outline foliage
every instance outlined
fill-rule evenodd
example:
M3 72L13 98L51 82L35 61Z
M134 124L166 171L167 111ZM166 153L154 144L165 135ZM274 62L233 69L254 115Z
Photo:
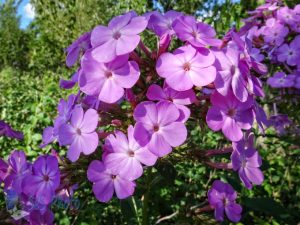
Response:
M19 25L20 25L19 20L21 19L16 16L16 11L18 6L19 5L12 0L9 0L2 4L0 2L0 47L1 45L0 52L0 70L6 66L10 66L21 69L26 69L27 65L28 53L28 44L30 36L26 31L20 30Z

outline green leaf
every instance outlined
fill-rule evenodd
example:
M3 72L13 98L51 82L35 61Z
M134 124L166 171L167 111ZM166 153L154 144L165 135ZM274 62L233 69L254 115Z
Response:
M287 211L285 207L284 207L273 199L269 198L244 198L243 201L243 205L244 205L255 211L263 212L263 213L274 216L276 218L281 218L281 219L289 217L288 211Z

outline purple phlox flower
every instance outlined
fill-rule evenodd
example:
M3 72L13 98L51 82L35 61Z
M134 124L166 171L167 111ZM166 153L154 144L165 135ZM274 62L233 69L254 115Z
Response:
M5 121L0 120L0 137L2 136L6 136L12 138L19 139L17 140L22 140L24 137L23 133L18 131L13 130L9 124L4 122Z
M171 36L175 34L174 30L173 29L173 25L172 25L175 19L183 15L182 14L182 13L176 11L170 10L171 11L167 11L165 14L161 14L158 12L152 13L149 19L148 24L148 28L153 31L154 31L154 33L160 37L167 35Z
M29 221L30 225L53 225L54 223L54 215L48 208L48 210L43 213L42 214L39 210L35 210L30 213L29 217Z
M173 22L173 28L178 38L182 41L186 41L190 43L192 45L198 47L215 46L219 46L222 44L222 40L216 39L216 33L214 29L209 25L205 23L199 22L196 21L195 17L191 16L182 16L178 18Z
M262 33L262 29L261 29L257 26L251 26L251 27L247 33L245 35L247 38L248 39L252 42L258 38L261 34Z
M231 91L225 96L222 95L215 91L211 96L210 100L211 100L212 105L209 109L207 113L206 120L208 125L212 130L217 131L222 130L223 134L231 141L238 141L242 139L243 135L242 129L246 130L250 129L252 125L254 120L252 110L253 104L253 98L249 96L247 100L243 103L237 100Z
M279 46L283 43L285 38L288 34L289 33L289 29L283 25L278 21L275 18L271 18L266 21L266 26L263 27L262 33L266 42L273 45Z
M37 202L44 205L47 205L52 202L53 198L54 198L56 189L59 187L60 181L60 172L58 166L58 162L56 157L48 155L42 155L44 156L39 156L33 164L32 169L32 174L25 177L22 183L22 189L24 193L31 197L35 197Z
M54 127L50 126L48 127L46 127L43 131L42 138L42 142L40 146L40 148L43 148L49 144L55 142L53 141L57 140L58 136L58 130L55 130Z
M284 135L286 132L286 127L292 124L292 122L288 117L288 115L282 114L277 114L279 115L274 115L269 118L270 126L273 126L276 130L279 135Z
M90 37L90 32L87 32L82 35L75 41L66 49L67 54L66 63L68 67L70 67L74 65L77 61L80 55L81 51L83 51L83 52L90 48L91 48Z
M249 81L251 81L250 71L249 66L245 60L241 60L241 56L240 51L232 47L228 47L223 51L213 51L217 59L217 68L218 70L216 78L214 82L217 91L225 97L232 88L234 94L239 101L244 102L248 99L249 93Z
M239 176L242 182L246 188L251 189L252 187L252 183L257 185L261 185L264 179L263 174L259 167L262 165L262 160L258 152L254 147L254 136L252 132L249 136L245 135L245 139L243 139L238 142L233 142L232 145L234 150L231 155L231 159L233 170L238 171Z
M290 25L292 26L290 26L293 31L299 33L300 33L300 17L299 15L299 19L298 19L292 24Z
M298 89L300 89L300 75L299 75L297 76L296 77L294 81L295 81L294 87Z
M259 62L263 61L265 57L264 56L258 48L251 48L250 52L250 56L256 60L258 62Z
M66 203L72 203L72 199L74 195L75 190L78 189L78 184L71 185L67 185L62 183L59 187L57 192L56 190L56 195L55 199L58 201L62 201ZM77 207L78 207L78 205L74 205L70 204L70 206Z
M87 174L89 181L93 182L93 191L97 199L101 202L107 202L113 197L114 191L119 199L124 199L134 194L134 190L136 185L134 181L129 180L113 172L106 168L104 163L98 160L95 160L90 163Z
M265 127L269 127L269 121L267 117L266 113L262 107L255 101L253 107L253 113L258 125L260 132L264 133Z
M124 88L132 88L139 78L140 72L138 65L135 61L128 61L128 55L119 56L109 63L100 63L92 58L90 52L87 52L84 57L82 61L82 66L83 72L79 80L79 84L81 91L88 95L97 96L99 100L108 103L115 103L123 97L124 93Z
M170 87L165 83L163 88L162 88L158 85L154 84L149 87L146 95L149 100L156 101L169 101L174 103L180 112L180 115L177 121L182 122L186 122L190 116L190 112L189 108L184 105L189 105L194 103L196 100L196 96L193 90L192 89L185 91L177 91L173 89Z
M143 171L142 164L149 166L153 166L157 160L157 156L155 155L146 148L139 145L133 136L134 130L133 126L129 126L127 131L128 139L125 134L120 131L116 131L114 135L109 135L106 139L106 143L109 142L110 149L112 147L112 152L106 155L104 161L105 166L109 169L115 173L120 175L120 176L129 180L134 180L138 178L142 175Z
M54 129L59 129L59 128L61 125L66 123L69 122L69 121L71 117L72 111L74 108L76 104L77 100L77 96L73 94L71 94L68 98L68 100L61 99L57 107L58 112L58 116L55 120L54 125Z
M118 56L130 53L136 48L140 41L140 37L138 34L145 30L147 26L147 18L140 16L136 16L136 14L130 12L116 17L115 17L109 22L108 26L97 26L92 32L91 37L91 41L93 48L92 53L91 53L94 59L100 62L106 63L111 61Z
M103 102L102 103L99 99L98 101L98 96L89 96L89 95L84 97L81 103L84 109L85 108L90 108L94 109L98 111L103 104L107 104Z
M6 176L8 167L8 165L4 160L0 158L0 186Z
M96 110L92 109L89 109L84 113L83 107L79 106L72 111L71 121L70 124L63 124L59 129L59 140L62 145L70 145L67 155L68 158L73 162L77 161L79 157L81 152L86 155L93 153L96 149L99 141L97 132L95 131L97 127L99 118Z
M278 9L279 8L278 4L279 6L279 1L275 0L276 1L266 1L266 3L259 6L254 10L252 11L248 11L248 14L253 15L257 14L258 16L262 16L263 14L263 12L268 11L274 11Z
M295 23L296 18L295 17L294 11L288 7L286 6L284 7L282 7L278 10L276 16L277 14L277 19L282 22L290 25L294 23Z
M240 28L239 31L235 31L238 35L239 36L244 40L245 40L246 35L248 39L252 41L254 37L257 37L261 34L258 31L258 23L255 21L251 21L253 22L246 22L245 25ZM255 30L256 32L256 33L254 32Z
M169 47L170 44L172 39L171 40L171 36L168 34L163 35L162 37L160 37L158 45L158 50L159 48L157 55L158 58L162 53L166 52Z
M184 143L187 137L187 130L184 124L177 121L180 115L180 113L176 106L172 103L167 101L162 101L155 104L155 103L149 101L145 101L137 105L134 112L134 118L137 122L135 126L134 136L137 142L142 146L146 146L151 152L160 157L164 156L168 154L172 151L172 147L177 147Z
M277 52L277 58L279 62L286 62L288 65L293 66L297 66L295 65L299 64L300 58L300 35L299 35L289 44L291 45L285 44L284 44L278 48Z
M249 67L254 69L257 72L261 74L266 74L267 72L267 68L264 64L260 63L264 58L265 57L261 54L259 49L253 48L252 43L247 37L246 35L245 40L242 40L240 36L233 32L232 33L231 35L234 43L241 52L242 54L243 52L241 59L243 59L248 63ZM259 62L257 59L257 58L260 60Z
M210 206L214 208L215 209L215 213L214 214L217 221L223 221L224 219L224 211L227 216L230 220L234 222L238 222L239 221L241 217L242 207L238 204L236 202L237 194L230 184L225 183L219 180L215 180L212 185L211 189L208 192L208 199Z
M7 189L4 191L5 195L5 199L6 209L8 210L12 210L16 207L17 207L19 202L20 202L19 194L13 189Z
M73 94L69 96L67 102L63 99L61 99L59 103L57 108L58 110L58 117L55 119L53 128L51 125L43 130L42 141L40 147L43 148L49 144L52 143L58 139L58 133L60 126L70 121L72 111L75 106L77 99L78 96L74 96Z
M269 85L274 88L286 88L293 87L295 82L295 75L287 75L283 72L276 72L273 76L268 78L267 83Z
M5 189L10 189L8 188L15 190L19 195L22 191L22 182L25 177L29 174L30 174L31 169L31 165L26 161L26 156L24 152L22 151L14 150L10 155L8 160L8 164L7 173L4 179Z
M80 75L79 74L83 71L80 69L76 71L72 76L70 80L68 80L60 79L59 84L60 88L65 89L71 89L75 86L78 81L78 79Z
M291 29L296 32L299 33L300 33L300 4L298 5L296 5L293 11L293 14L294 20L290 25Z
M216 74L216 69L213 65L215 58L211 51L203 48L198 51L190 45L188 45L179 48L172 53L165 53L160 56L157 62L156 67L157 72L161 77L166 78L166 82L169 86L175 90L180 91L185 91L191 89L194 85L200 87L207 85L211 83L215 80Z

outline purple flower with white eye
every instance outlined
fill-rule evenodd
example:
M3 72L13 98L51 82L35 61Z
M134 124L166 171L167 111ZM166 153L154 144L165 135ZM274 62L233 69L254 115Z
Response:
M216 46L220 46L223 42L220 40L216 39L216 33L214 29L209 25L205 23L199 22L196 21L195 17L191 16L182 16L178 18L173 22L173 28L178 38L182 41L186 41L190 43L192 45L196 47Z
M182 14L182 13L172 10L169 11L168 10L165 14L161 14L157 12L152 13L152 14L149 19L148 23L148 27L149 29L154 31L154 33L160 37L167 35L171 36L175 34L174 30L172 25L175 19L183 15Z
M153 166L157 160L157 156L156 156L146 148L139 145L136 141L133 135L134 131L133 126L129 126L127 131L128 139L122 131L116 131L114 135L110 135L106 138L105 142L111 149L112 152L108 154L104 157L104 163L106 167L115 173L120 175L121 177L126 178L130 180L134 180L138 178L142 175L143 171L142 164L149 166Z
M67 155L69 159L73 162L77 161L81 153L88 155L92 153L96 150L99 141L97 132L95 131L97 127L99 118L96 110L92 109L89 109L84 113L82 106L78 106L73 109L70 124L64 124L60 126L58 134L59 134L59 142L63 145L70 145Z
M67 54L66 63L68 67L70 67L74 65L77 61L82 50L83 52L85 51L90 48L91 48L90 39L90 33L88 32L82 35L66 49Z
M243 102L238 101L231 91L226 96L222 96L222 95L215 91L211 96L210 100L211 100L212 105L209 109L207 113L206 120L208 125L212 130L217 131L222 130L223 134L231 141L235 142L241 140L243 136L242 129L246 130L250 129L253 123L254 118L253 117L252 108L254 103L252 97L248 97L247 101Z
M132 88L139 78L140 73L138 65L135 61L128 61L128 55L119 56L109 63L100 63L93 59L90 53L91 52L87 52L84 57L82 61L82 68L83 72L79 81L80 90L88 95L97 96L99 100L108 103L114 103L121 99L124 94L124 88Z
M291 45L285 44L284 44L278 48L278 49L276 52L278 61L281 62L285 62L289 65L291 66L295 66L299 63L300 59L300 35L299 35L289 44Z
M20 140L22 140L24 137L23 133L18 131L13 130L9 124L4 122L5 121L0 120L0 137L3 136L4 136L17 139Z
M118 16L114 18L109 22L108 26L98 26L93 29L91 36L91 42L93 47L92 54L93 58L99 62L107 63L111 61L118 56L130 53L136 48L140 41L140 37L138 34L145 30L147 26L147 18L140 16L135 16L134 12L130 12L123 15Z
M231 160L233 168L233 170L238 171L239 176L246 188L251 189L252 187L252 183L257 185L261 185L264 179L263 173L262 172L259 167L262 165L262 160L258 152L254 147L254 137L252 132L251 134L238 142L236 142L232 143L234 151L232 152L231 156Z
M54 223L54 215L49 209L43 213L39 210L35 210L31 212L30 211L29 219L30 225L53 225Z
M184 105L189 105L194 103L196 100L196 96L193 90L192 89L185 91L177 91L173 89L170 87L165 83L163 88L162 89L159 85L153 84L148 88L147 93L146 95L149 100L156 101L169 101L174 103L179 110L180 112L180 116L177 120L181 122L186 122L188 119L190 115L190 110Z
M215 180L217 181L214 181L211 188L208 192L208 199L210 206L214 208L215 209L215 213L214 213L216 221L223 221L224 219L224 211L229 219L233 222L237 222L239 221L241 217L242 207L238 204L236 202L237 194L230 184L225 183L219 180Z
M294 85L296 76L294 75L287 75L283 72L276 72L273 76L268 78L267 83L269 85L274 88L286 88L293 87Z
M60 181L60 172L58 166L58 162L56 157L48 155L42 155L44 156L39 156L33 164L32 169L32 174L25 177L22 183L22 191L26 194L32 197L35 197L38 203L45 205L47 205L52 202L53 198L54 198L56 189L59 187Z
M136 185L134 181L128 179L123 177L118 174L114 173L107 168L104 163L98 160L93 160L88 168L87 175L89 181L93 182L93 191L97 199L101 202L107 202L113 197L114 191L119 199L124 199L134 194L134 190Z
M180 115L179 111L174 104L166 101L162 101L155 104L155 103L149 101L145 101L137 105L134 112L134 118L136 121L134 133L134 137L139 144L144 147L145 145L153 153L157 156L161 157L167 155L172 151L172 147L176 147L182 145L186 139L187 135L187 130L184 124L177 121Z
M280 22L273 18L271 18L266 21L266 26L263 27L262 29L263 29L262 33L265 41L270 44L274 45L279 46L283 43L285 38L288 34L289 33L289 29L280 23Z
M26 177L30 172L31 166L26 160L26 156L24 152L15 150L10 155L8 160L8 164L7 171L4 181L5 187L6 189L11 188L17 193L20 194L22 191L22 182L25 176Z
M235 96L239 101L244 102L248 99L249 94L248 93L248 85L249 77L250 71L249 66L245 60L241 60L241 55L239 50L230 47L223 51L213 51L217 59L217 68L218 70L216 78L214 82L217 91L224 96L227 96L228 92L232 90Z
M216 74L216 69L213 65L215 58L213 54L207 49L202 48L198 51L190 45L186 45L175 50L173 54L171 53L165 53L160 56L156 64L156 70L159 76L166 78L166 83L172 88L178 91L185 91L190 89L194 86L201 87L207 85L211 83L215 80Z

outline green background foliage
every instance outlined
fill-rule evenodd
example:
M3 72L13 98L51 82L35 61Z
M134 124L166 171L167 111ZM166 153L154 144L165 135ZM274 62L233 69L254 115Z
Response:
M237 3L227 0L221 2L217 0L160 0L156 1L148 0L91 0L87 1L73 0L31 0L37 14L34 20L26 30L19 29L19 19L16 15L16 9L19 3L12 0L8 0L0 6L0 118L10 123L14 129L23 131L26 139L22 142L0 137L0 156L6 158L13 149L24 150L28 155L32 159L39 155L50 151L50 147L43 149L39 148L43 128L52 124L52 120L56 115L56 106L60 98L65 98L70 91L59 90L58 82L61 77L69 78L74 71L65 67L64 49L81 34L90 30L98 24L105 24L114 16L130 10L134 10L141 14L151 10L166 11L172 9L195 15L214 26L220 38L234 24L239 28L242 24L241 19L247 16L246 12L262 2L253 0L242 0ZM263 170L266 179L262 186L247 190L242 186L236 173L212 169L205 166L201 160L196 161L189 157L189 149L180 149L172 154L177 155L183 155L183 161L171 156L162 160L151 170L147 170L143 178L139 179L135 197L120 201L114 198L109 204L98 203L91 192L91 185L87 183L81 186L75 197L80 199L80 209L71 211L59 205L52 206L56 216L57 224L139 224L142 216L142 206L141 195L148 192L150 225L163 218L160 224L216 224L211 213L193 214L193 209L207 204L206 193L213 180L220 178L231 183L239 193L239 201L243 206L243 215L240 224L297 224L300 220L300 188L299 142L290 136L276 137L274 130L269 129L265 137L257 136L257 146L263 158L264 163ZM222 147L226 143L220 134L214 133L202 124L189 132L197 151ZM282 101L279 107L286 112L292 112L292 117L296 122L300 121L296 108ZM85 176L85 167L74 171L74 176ZM0 209L5 207L3 194L0 193ZM286 2L291 6L296 5L296 0ZM270 107L267 102L262 102L266 108ZM145 177L151 178L150 184ZM59 150L62 156L65 150ZM228 161L230 156L222 160ZM148 39L144 37L146 45Z

